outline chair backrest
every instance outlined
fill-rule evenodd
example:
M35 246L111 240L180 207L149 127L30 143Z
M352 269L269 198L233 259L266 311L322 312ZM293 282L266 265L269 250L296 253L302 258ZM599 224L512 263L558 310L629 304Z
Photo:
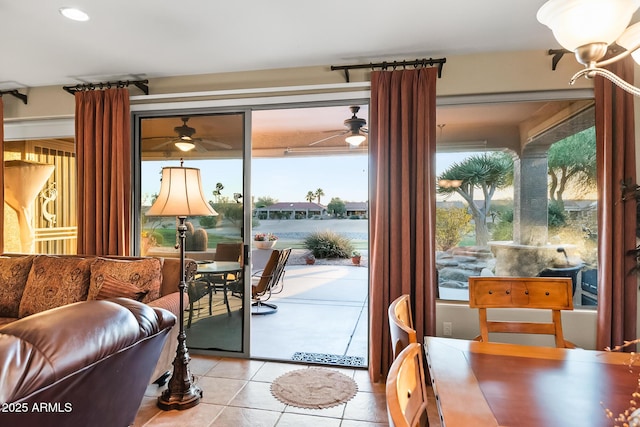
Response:
M241 241L236 243L218 243L216 246L215 261L227 261L242 262L242 253L243 245Z
M274 249L271 254L263 270L259 272L259 276L256 276L257 282L254 286L252 283L252 297L261 296L265 294L269 289L272 281L275 276L277 266L281 257L281 250Z
M488 343L490 332L535 334L554 335L556 347L563 348L575 348L574 344L564 339L561 318L561 310L573 310L572 282L571 278L555 278L491 277L469 277L469 307L479 309L480 335L477 339ZM500 321L487 319L487 309L499 309L502 308L521 308L546 309L551 311L551 322Z
M390 367L386 383L386 398L389 423L390 427L407 427L428 426L427 399L427 390L422 351L422 345L418 343L412 343L400 352Z
M414 328L410 303L410 295L406 294L399 297L391 303L388 309L389 324L391 341L394 359L408 344L417 342L417 334Z

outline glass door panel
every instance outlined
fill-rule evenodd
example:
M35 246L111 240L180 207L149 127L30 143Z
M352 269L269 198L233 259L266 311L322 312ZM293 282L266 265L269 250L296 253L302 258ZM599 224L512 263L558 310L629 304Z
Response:
M186 257L195 260L199 266L195 280L186 284L190 302L185 305L185 329L189 349L234 352L243 352L244 298L244 256L243 173L244 113L188 114L181 112L174 115L140 118L141 172L140 254L148 256L173 257L180 256L176 244L176 222L175 218L149 217L145 214L157 197L160 188L162 168L167 166L197 168L200 172L204 197L219 215L187 218Z

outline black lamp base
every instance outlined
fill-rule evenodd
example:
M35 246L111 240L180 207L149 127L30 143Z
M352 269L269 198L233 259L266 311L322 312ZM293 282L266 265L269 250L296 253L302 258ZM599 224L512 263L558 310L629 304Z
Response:
M179 285L180 296L179 301L179 323L178 346L176 352L176 356L173 362L173 372L166 389L158 399L157 405L160 409L167 410L184 410L198 405L203 395L202 390L193 383L193 379L188 366L190 359L186 343L186 335L184 329L184 291L186 286L184 266L185 258L184 248L187 228L185 224L186 217L178 216L179 221L178 230L180 242L180 273L181 281Z

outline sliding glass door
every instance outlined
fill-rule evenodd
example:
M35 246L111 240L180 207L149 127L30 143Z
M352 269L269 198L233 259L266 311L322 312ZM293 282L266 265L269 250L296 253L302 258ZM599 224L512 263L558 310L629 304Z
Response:
M200 170L204 197L219 215L187 218L186 257L196 261L198 270L195 279L187 283L188 302L185 306L184 324L187 336L187 345L192 350L222 351L242 353L246 351L243 344L244 316L244 196L244 174L245 113L210 113L181 111L170 113L141 115L135 120L140 150L140 186L139 245L141 256L178 257L175 219L149 216L145 214L156 199L160 189L162 168L167 166L196 168Z

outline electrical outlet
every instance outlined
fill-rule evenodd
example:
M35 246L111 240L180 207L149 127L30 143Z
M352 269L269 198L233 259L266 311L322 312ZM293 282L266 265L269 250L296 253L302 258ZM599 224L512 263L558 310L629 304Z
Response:
M451 337L452 335L452 322L443 322L443 336L447 337Z

